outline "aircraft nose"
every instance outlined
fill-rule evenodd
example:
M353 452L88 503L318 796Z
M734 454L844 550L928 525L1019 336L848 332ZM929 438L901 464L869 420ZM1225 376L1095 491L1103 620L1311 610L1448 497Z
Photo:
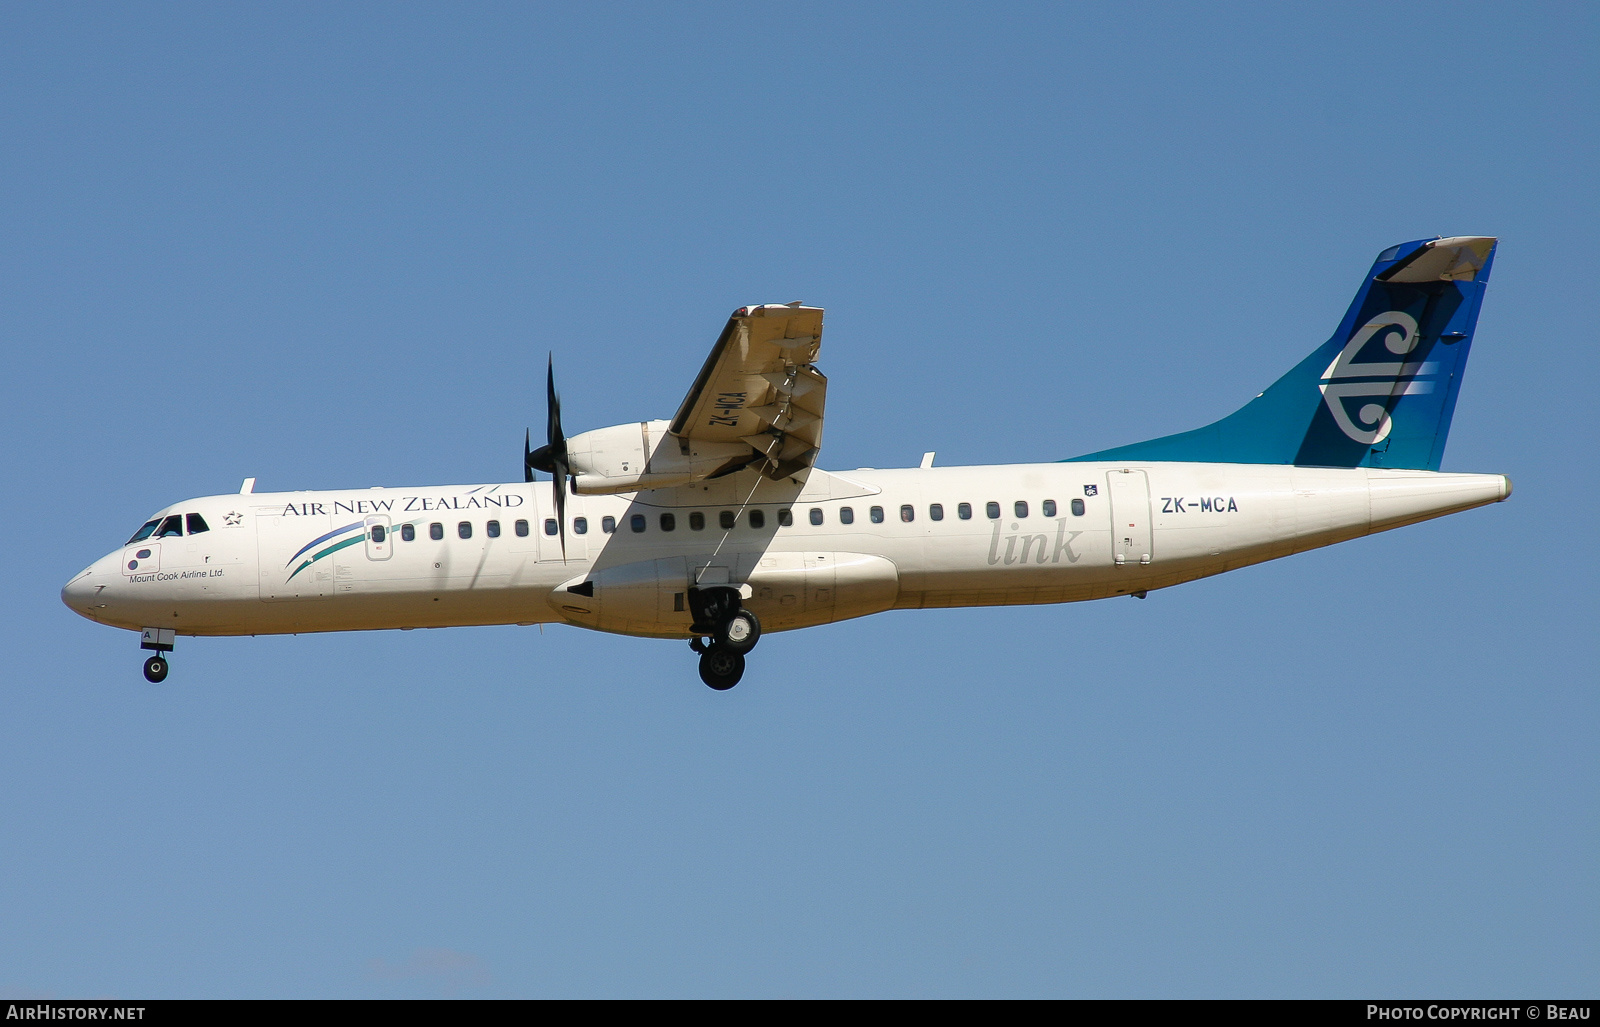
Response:
M64 585L61 591L61 597L64 604L81 615L92 618L92 611L96 599L105 587L107 581L103 571L104 559L81 572Z

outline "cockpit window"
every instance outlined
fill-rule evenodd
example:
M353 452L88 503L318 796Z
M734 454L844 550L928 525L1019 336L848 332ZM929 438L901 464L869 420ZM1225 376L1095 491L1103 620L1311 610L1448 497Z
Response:
M157 518L147 522L129 539L127 544L131 544L142 541L150 536L159 524L161 519Z
M209 530L207 523L199 513L190 513L186 515L187 534L192 535L201 533Z
M162 521L155 537L160 538L171 536L181 536L183 532L181 515L170 515Z

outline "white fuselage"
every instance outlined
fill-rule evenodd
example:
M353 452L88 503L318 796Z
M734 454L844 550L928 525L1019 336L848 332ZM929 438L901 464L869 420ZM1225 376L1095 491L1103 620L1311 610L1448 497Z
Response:
M1505 499L1511 484L1501 475L1242 464L1064 462L1040 464L855 471L844 475L813 471L803 485L742 472L695 485L620 495L572 495L566 500L565 554L554 530L551 483L220 495L176 504L158 515L198 513L208 530L141 540L112 552L72 579L62 591L68 606L95 621L124 628L163 627L192 636L559 622L643 636L689 637L691 620L683 595L693 584L737 586L768 631L802 627L892 609L1071 602L1147 591Z

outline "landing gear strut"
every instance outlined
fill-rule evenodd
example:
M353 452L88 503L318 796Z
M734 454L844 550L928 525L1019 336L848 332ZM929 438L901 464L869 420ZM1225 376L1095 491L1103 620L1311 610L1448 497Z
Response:
M173 650L175 639L175 630L168 628L143 628L140 648L155 651L144 663L144 675L150 683L161 683L167 676L170 666L167 654Z
M739 592L731 587L691 588L688 597L694 620L691 629L695 635L689 646L700 655L699 670L702 681L715 690L729 690L741 680L745 665L745 654L754 648L761 634L760 622L753 612L743 609ZM703 642L700 636L709 636L710 643Z

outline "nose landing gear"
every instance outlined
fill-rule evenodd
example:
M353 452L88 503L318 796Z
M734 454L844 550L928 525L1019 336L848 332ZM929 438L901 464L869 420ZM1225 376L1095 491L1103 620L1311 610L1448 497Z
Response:
M175 629L150 627L142 629L141 648L145 650L153 650L154 654L144 662L144 675L150 683L161 683L167 676L170 666L167 654L173 650L175 639Z
M699 672L704 683L717 691L730 689L740 681L745 668L745 654L754 648L761 634L760 622L753 612L742 608L739 592L732 587L690 589L689 602L694 619L691 629L696 635L690 642L691 649L700 654ZM709 636L710 643L703 642L701 636Z

